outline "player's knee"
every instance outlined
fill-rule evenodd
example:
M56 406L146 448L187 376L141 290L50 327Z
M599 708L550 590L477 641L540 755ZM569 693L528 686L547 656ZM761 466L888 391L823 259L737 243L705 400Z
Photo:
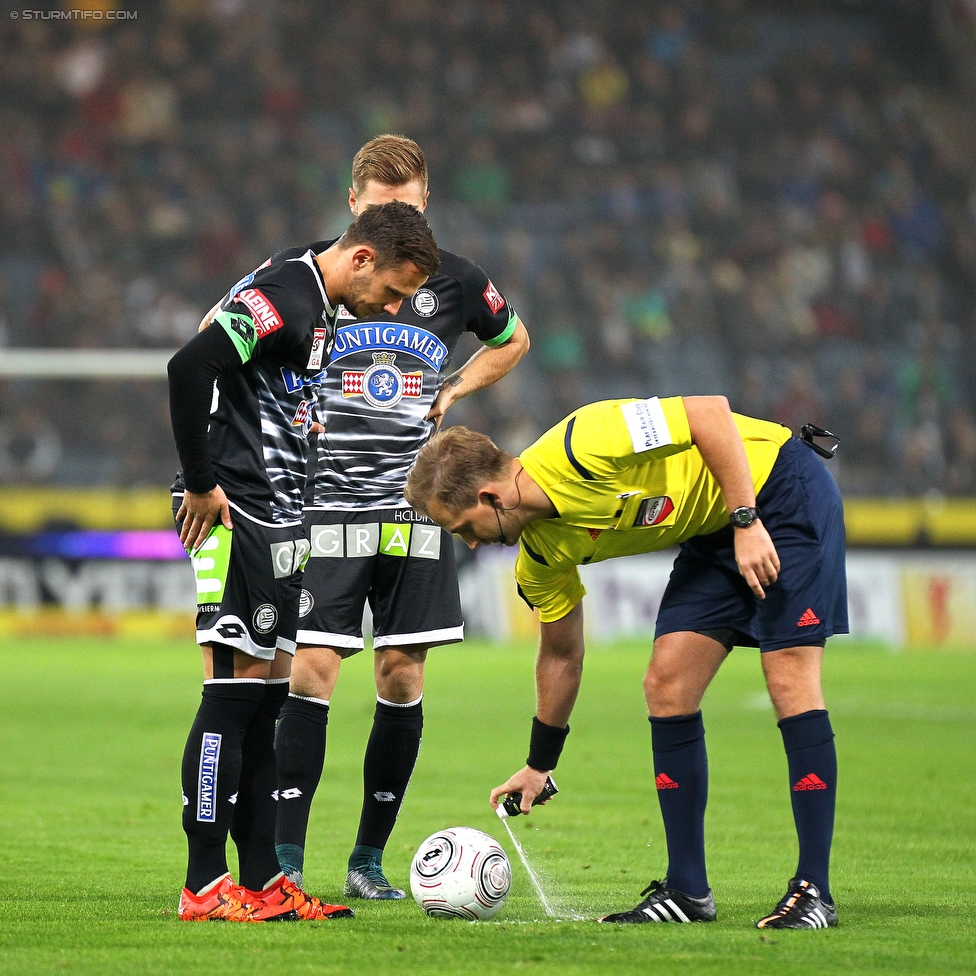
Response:
M388 701L403 703L416 700L423 693L426 650L411 652L396 651L392 650L379 655L375 672L377 691L380 697Z
M292 663L290 689L293 694L328 700L331 696L337 682L341 659L332 648L304 646L299 647Z

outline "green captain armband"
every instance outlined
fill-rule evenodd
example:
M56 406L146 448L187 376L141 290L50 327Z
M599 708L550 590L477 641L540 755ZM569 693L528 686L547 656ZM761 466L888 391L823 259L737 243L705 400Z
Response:
M508 302L509 316L505 330L498 336L490 340L484 342L485 346L495 347L507 342L515 332L518 322L518 316L513 306Z
M252 358L257 342L257 331L253 319L248 315L243 313L220 310L214 316L212 322L221 326L231 339L241 358L243 364Z

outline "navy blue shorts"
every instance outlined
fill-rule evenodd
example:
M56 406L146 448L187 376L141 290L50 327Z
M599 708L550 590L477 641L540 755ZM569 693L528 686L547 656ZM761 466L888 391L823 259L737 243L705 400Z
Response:
M830 635L848 633L845 536L842 502L836 483L814 452L795 437L782 446L769 478L757 496L762 520L776 547L782 567L777 582L766 588L766 600L757 599L736 568L732 525L715 533L692 538L681 545L657 616L656 637L679 631L710 632L733 631L733 643L769 651L792 647L823 645Z

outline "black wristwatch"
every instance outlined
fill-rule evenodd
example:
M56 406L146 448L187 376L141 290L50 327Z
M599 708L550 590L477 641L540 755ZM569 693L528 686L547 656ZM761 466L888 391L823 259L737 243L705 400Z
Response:
M757 507L739 506L730 513L730 521L734 528L745 528L751 525L760 518L760 511Z

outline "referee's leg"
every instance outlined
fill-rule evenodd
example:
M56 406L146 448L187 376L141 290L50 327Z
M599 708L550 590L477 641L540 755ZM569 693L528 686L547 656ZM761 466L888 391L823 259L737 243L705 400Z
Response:
M706 689L727 655L726 647L717 640L699 633L680 631L661 635L655 640L653 655L644 680L644 690L650 717L656 786L666 834L669 861L667 877L668 887L696 898L709 894L704 848L704 821L708 790L708 769L704 729L700 704Z

